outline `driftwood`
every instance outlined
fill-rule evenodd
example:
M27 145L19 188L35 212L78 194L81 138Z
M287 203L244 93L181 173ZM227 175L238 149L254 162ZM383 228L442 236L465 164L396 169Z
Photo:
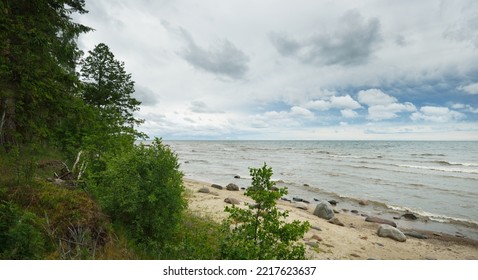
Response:
M64 184L76 186L79 181L81 178L87 166L87 162L83 161L79 165L83 151L80 151L77 155L76 159L71 170L70 170L68 166L65 162L61 162L62 166L62 168L60 172L60 174L54 173L55 181L59 184Z

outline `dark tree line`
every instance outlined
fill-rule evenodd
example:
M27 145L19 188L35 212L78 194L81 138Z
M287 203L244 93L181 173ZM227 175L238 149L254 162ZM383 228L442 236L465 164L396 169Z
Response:
M133 116L133 112L139 109L140 102L133 98L134 86L131 75L125 72L124 63L116 60L113 54L105 44L99 44L85 58L77 45L76 40L80 34L91 31L91 28L73 21L72 17L74 13L85 14L85 0L0 0L0 146L7 150L12 146L33 143L56 144L63 149L71 152L86 146L94 150L105 150L102 146L118 142L118 138L130 143L141 134L134 128L142 122ZM82 69L78 74L76 69Z

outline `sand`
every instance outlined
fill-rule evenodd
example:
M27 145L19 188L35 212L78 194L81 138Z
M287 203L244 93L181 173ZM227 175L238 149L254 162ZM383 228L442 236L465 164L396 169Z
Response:
M313 215L315 204L310 203L307 210L297 209L292 202L278 201L277 208L289 211L289 221L295 220L308 221L314 228L309 230L301 241L307 244L316 243L317 248L307 245L307 258L312 259L325 260L329 259L334 260L374 259L387 260L478 260L478 241L446 235L436 236L431 233L427 233L429 239L418 239L410 237L404 242L399 242L389 238L381 237L377 235L378 224L366 222L364 217L350 213L345 213L338 209L340 213L334 215L345 225L341 226L331 224L326 220ZM244 196L244 191L231 191L212 188L210 183L202 182L190 179L184 179L184 184L189 193L189 210L196 214L210 217L219 222L227 216L223 209L227 205L223 200L228 197L239 200L244 208L244 203L253 201L248 197ZM209 188L210 193L199 193L198 190L205 187ZM320 236L321 242L311 237L315 235Z

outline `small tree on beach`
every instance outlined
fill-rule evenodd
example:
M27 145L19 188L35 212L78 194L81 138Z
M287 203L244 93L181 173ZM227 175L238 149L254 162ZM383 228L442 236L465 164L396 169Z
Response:
M223 259L282 259L286 260L305 259L305 250L304 245L296 242L300 237L301 239L311 226L308 222L302 222L295 220L291 223L286 223L284 219L288 217L288 211L280 211L276 206L276 200L287 194L287 188L275 188L275 183L271 179L273 172L265 163L262 168L250 168L250 173L252 177L252 186L246 190L245 195L253 198L256 204L249 204L246 210L235 206L225 208L225 211L229 213L229 216L223 223L224 238L221 247L221 254Z

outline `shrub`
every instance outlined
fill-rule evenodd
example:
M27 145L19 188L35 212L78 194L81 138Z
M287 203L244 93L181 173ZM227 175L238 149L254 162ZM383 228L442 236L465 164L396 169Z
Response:
M97 184L92 189L100 204L113 220L122 224L133 238L146 248L157 252L172 236L181 219L181 215L186 206L186 201L183 196L184 188L182 182L183 175L179 170L178 158L167 146L163 145L160 139L155 139L151 146L136 146L118 155L106 157L106 169L96 177Z
M252 177L252 186L246 190L245 195L253 198L256 204L251 204L245 209L233 206L224 208L229 213L229 217L224 221L223 225L224 239L221 245L221 254L223 259L285 259L290 260L301 259L305 259L305 249L303 245L295 242L304 235L310 227L309 222L301 222L296 220L291 223L287 223L283 220L288 217L288 211L281 212L276 206L276 200L288 193L287 189L283 188L275 189L275 183L271 179L273 172L265 163L262 168L250 168L250 173Z

